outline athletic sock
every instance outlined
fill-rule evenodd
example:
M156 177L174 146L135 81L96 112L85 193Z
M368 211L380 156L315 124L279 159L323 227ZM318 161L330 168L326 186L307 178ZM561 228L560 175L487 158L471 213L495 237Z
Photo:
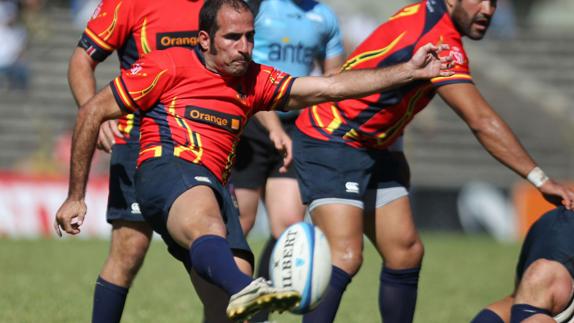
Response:
M268 280L270 279L269 268L269 264L272 252L275 245L277 241L273 236L270 236L260 256L259 262L257 270L257 276L262 277ZM269 317L269 310L266 309L259 312L252 317L248 322L267 322Z
M205 235L195 240L189 250L192 268L200 275L207 280L225 290L230 296L238 292L251 283L252 278L240 271L235 262L229 245L226 239L213 235Z
M511 308L511 318L510 323L518 323L536 314L541 314L550 315L549 311L547 310L526 304L514 304Z
M119 286L106 281L100 277L98 277L95 287L93 304L92 319L92 323L113 323L120 322L129 288Z
M351 281L352 277L347 273L338 267L332 266L332 272L330 281L326 292L318 307L303 316L303 323L329 323L333 322L335 317L343 294L347 286Z
M420 267L408 269L395 270L387 268L383 266L380 275L379 302L379 308L382 318L385 323L407 323L413 321L416 304Z
M476 315L471 322L472 323L504 323L504 320L500 317L493 311L489 309L484 309Z

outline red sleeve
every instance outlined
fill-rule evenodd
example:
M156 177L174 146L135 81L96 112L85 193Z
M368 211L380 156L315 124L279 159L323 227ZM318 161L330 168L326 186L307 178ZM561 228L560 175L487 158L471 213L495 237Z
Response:
M439 54L441 56L447 56L452 53L454 61L453 72L454 70L454 75L447 77L438 77L431 80L435 88L444 85L458 83L473 83L472 77L470 72L468 56L465 51L460 37L450 37L446 36L440 36L438 41L434 42L436 45L441 43L449 45L450 49ZM418 43L422 45L425 43Z
M132 1L128 0L102 0L94 12L77 46L84 48L89 55L96 61L102 61L117 48L124 44L131 33L131 26L133 26L132 7Z
M269 66L261 65L257 77L255 92L256 94L253 114L254 113L263 110L283 110L284 106L288 100L292 84L295 79L288 74L273 68Z
M128 112L132 112L136 110L148 110L157 104L160 100L161 96L171 85L175 71L174 66L169 55L166 51L157 51L149 54L135 62L129 70L122 70L121 75L115 78L110 84L115 98L120 108Z

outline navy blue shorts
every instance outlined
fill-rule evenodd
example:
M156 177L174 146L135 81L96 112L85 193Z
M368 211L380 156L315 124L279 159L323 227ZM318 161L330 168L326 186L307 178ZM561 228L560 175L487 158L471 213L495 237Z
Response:
M408 164L402 152L392 152L388 150L377 150L357 149L341 143L317 140L302 133L296 129L293 138L294 164L298 174L299 186L304 204L309 204L318 199L339 199L364 201L367 190L373 190L402 187L408 190L409 186L410 174Z
M557 261L565 266L574 279L574 212L566 210L564 207L560 207L548 212L535 222L529 231L523 243L522 248L516 269L516 276L519 282L528 266L538 259L545 259Z
M253 265L254 258L249 246L243 234L239 219L239 212L229 192L207 168L175 157L162 157L144 161L138 170L135 177L137 198L144 216L145 220L149 222L154 230L161 235L168 247L169 252L187 266L190 264L188 250L177 244L169 234L167 228L167 221L170 208L176 199L182 194L195 186L202 185L210 187L214 192L218 200L222 216L227 228L227 240L235 256L240 257L248 261Z
M269 138L267 130L253 117L247 125L238 144L236 151L236 160L232 171L230 180L236 188L256 189L265 186L267 178L296 178L296 172L291 166L286 173L283 174L278 171L283 165L283 157L280 152L276 150L274 145ZM295 127L292 122L283 122L282 124L285 131L290 135Z
M136 198L134 180L136 169L136 161L138 157L139 149L139 145L129 144L113 145L111 156L109 182L109 192L106 218L109 223L115 220L123 220L137 222L141 222L145 221L140 211Z

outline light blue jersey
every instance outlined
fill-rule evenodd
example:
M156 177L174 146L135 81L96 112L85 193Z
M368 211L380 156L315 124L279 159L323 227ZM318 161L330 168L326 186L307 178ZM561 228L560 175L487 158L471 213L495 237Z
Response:
M316 60L321 61L342 54L344 50L336 14L327 6L314 0L302 0L298 3L293 0L262 0L255 21L255 44L253 52L253 58L255 62L275 67L294 76L306 76L312 72Z

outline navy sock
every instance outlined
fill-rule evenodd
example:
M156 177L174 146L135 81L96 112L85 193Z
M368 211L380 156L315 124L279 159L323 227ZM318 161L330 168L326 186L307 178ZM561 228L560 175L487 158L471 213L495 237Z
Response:
M471 322L472 323L504 323L503 319L496 314L496 313L489 309L485 308L475 316Z
M330 281L324 296L317 308L308 313L303 316L303 323L329 323L333 322L335 317L343 294L352 277L340 268L333 266L332 268L332 272Z
M510 323L518 323L536 314L541 314L550 315L549 311L533 306L526 304L514 304L511 308L511 318Z
M94 295L92 317L92 323L111 323L120 322L129 288L125 288L111 283L104 280L100 277L98 277L95 288Z
M251 283L252 278L240 271L235 262L229 245L226 239L213 235L205 235L195 240L189 250L192 268L205 279L226 291L229 295L233 295Z
M396 270L390 269L383 266L380 275L379 302L379 308L382 318L385 323L407 323L413 321L417 297L418 284L420 268L416 268Z
M266 243L266 244L260 257L257 272L257 277L263 277L268 280L270 279L269 268L269 264L272 252L275 245L277 241L273 236L270 236ZM269 309L264 310L260 311L253 316L249 321L252 322L264 322L268 321L269 315Z

